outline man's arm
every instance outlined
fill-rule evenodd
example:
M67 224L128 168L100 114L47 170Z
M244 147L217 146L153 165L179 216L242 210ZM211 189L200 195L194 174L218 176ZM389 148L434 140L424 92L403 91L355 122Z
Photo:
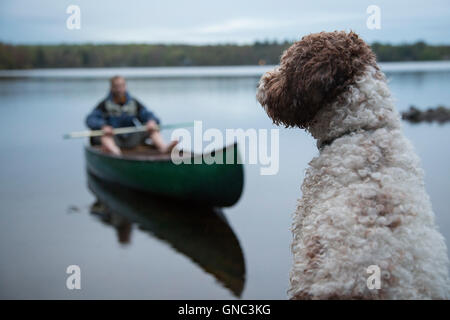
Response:
M137 104L138 108L138 117L139 121L143 124L145 124L152 120L155 121L158 125L160 124L160 120L159 119L154 113L149 110L143 105L139 102L140 101L135 100Z
M86 125L92 130L97 130L102 129L103 126L107 125L106 121L103 115L103 111L104 101L102 101L86 118Z

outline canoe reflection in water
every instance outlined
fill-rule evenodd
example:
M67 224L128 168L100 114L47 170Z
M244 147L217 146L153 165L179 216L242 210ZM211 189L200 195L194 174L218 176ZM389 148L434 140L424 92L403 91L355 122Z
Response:
M238 240L223 214L219 209L173 200L164 199L111 183L107 183L88 172L88 187L98 199L91 207L91 213L96 216L103 222L114 227L117 231L118 241L122 244L130 243L133 224L137 224L139 229L167 243L178 252L185 255L207 272L211 274L237 297L241 295L245 282L245 265L243 253Z

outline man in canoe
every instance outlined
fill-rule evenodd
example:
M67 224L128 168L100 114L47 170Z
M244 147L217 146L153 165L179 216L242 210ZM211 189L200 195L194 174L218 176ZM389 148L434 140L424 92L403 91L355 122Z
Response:
M134 98L129 95L126 88L126 80L121 76L115 76L110 79L110 92L106 98L87 116L86 121L87 126L93 130L103 130L105 134L101 137L95 137L91 139L91 144L101 144L103 151L117 155L121 155L121 148L132 148L144 143L145 139L150 138L157 149L162 153L170 153L177 143L177 141L173 141L169 144L165 143L159 131L158 127L160 120L149 110ZM142 124L146 126L147 131L137 133L118 135L113 135L113 129L116 128L133 126Z

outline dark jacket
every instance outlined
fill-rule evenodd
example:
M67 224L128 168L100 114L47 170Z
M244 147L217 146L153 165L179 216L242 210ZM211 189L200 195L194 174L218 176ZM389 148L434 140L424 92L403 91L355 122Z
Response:
M124 127L135 126L135 118L141 123L144 124L150 120L154 120L160 125L160 120L150 111L138 101L130 96L127 91L125 103L121 104L115 103L111 93L102 101L96 107L86 118L86 124L90 129L95 130L101 129L102 126L109 125L115 128Z

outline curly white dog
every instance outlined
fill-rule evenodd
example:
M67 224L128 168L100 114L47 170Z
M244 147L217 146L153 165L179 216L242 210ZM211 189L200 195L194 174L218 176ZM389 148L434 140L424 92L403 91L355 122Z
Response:
M368 45L355 34L335 31L308 35L292 45L283 55L279 66L261 78L257 94L258 100L276 124L307 129L317 140L320 154L310 162L302 188L303 194L293 218L292 232L293 236L292 251L294 259L290 277L289 297L293 299L447 299L450 292L447 251L444 238L436 228L430 200L424 188L423 172L412 146L402 133L399 115L396 111L384 76L377 66L375 56ZM381 271L381 289L369 289L367 283L367 267L377 265Z

